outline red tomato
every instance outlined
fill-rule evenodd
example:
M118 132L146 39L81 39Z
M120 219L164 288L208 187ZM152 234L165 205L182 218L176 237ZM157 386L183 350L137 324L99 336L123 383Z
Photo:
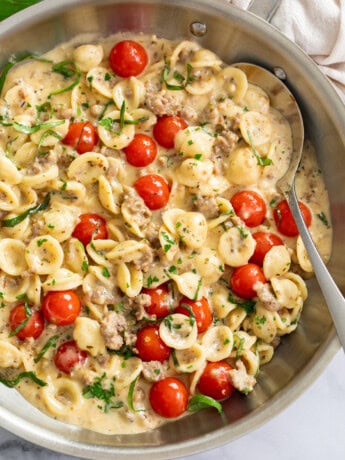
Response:
M51 291L47 293L43 299L41 308L44 316L48 322L60 326L72 324L79 315L81 308L81 303L77 294L71 290L64 291Z
M278 229L283 235L292 237L297 236L299 232L294 219L291 212L287 201L283 200L278 204L274 210L274 219ZM311 213L307 206L303 203L299 201L299 206L305 223L308 228L311 223L312 217Z
M147 207L152 210L156 210L162 208L167 204L169 200L170 192L169 186L165 179L162 176L154 174L149 174L138 178L134 184L134 188L144 201Z
M200 392L205 395L217 400L222 400L230 397L234 390L229 372L229 371L233 369L232 366L225 361L220 361L216 362L208 362L199 380L197 387Z
M106 221L100 216L96 214L91 213L87 213L79 216L79 222L76 226L72 234L72 236L76 238L80 241L86 246L93 239L108 239L108 234L106 226Z
M88 355L86 351L79 349L75 341L71 340L61 344L56 351L54 358L54 362L57 368L63 372L69 374L74 366L79 363L82 364L86 360Z
M136 134L131 142L128 146L123 149L126 155L127 160L130 165L138 167L143 167L148 165L153 162L157 154L157 146L154 140L149 136L145 134Z
M80 154L87 152L92 151L94 147L98 141L98 134L96 128L89 122L74 122L69 125L68 133L63 140L63 143L72 147Z
M140 358L144 361L158 361L162 362L169 358L171 350L161 339L159 333L159 325L147 325L138 331L137 336L136 347L138 350L138 354Z
M146 288L142 289L142 293L150 296L151 300L151 304L145 307L146 312L150 315L156 315L157 318L161 318L166 316L170 313L169 308L168 302L167 295L169 291L167 286L168 285L164 284L160 286L152 289Z
M266 211L266 207L265 202L261 196L257 193L253 191L245 190L236 193L230 200L235 212L244 222L248 227L255 227L261 224L265 218Z
M153 134L158 144L168 149L173 148L175 135L181 130L186 129L188 126L186 122L180 117L176 116L164 116L159 118L157 122L153 128Z
M199 334L207 330L211 324L213 319L208 300L204 297L201 299L195 301L184 297L179 301L179 306L175 309L174 313L180 313L185 315L190 316L192 311L195 317Z
M230 278L230 284L231 288L235 294L242 298L246 299L250 299L256 296L256 292L254 289L254 287L257 282L264 283L266 282L266 280L262 270L259 266L253 263L249 263L239 267L234 270Z
M188 402L188 392L186 387L182 381L176 378L168 377L154 383L151 388L149 394L149 399L152 409L161 416L167 418L174 418L179 416L187 410Z
M26 338L32 338L37 339L41 334L44 328L44 320L41 313L38 311L31 311L31 316L26 324L16 335L20 340L24 340ZM21 304L14 307L11 311L9 317L9 323L11 331L16 330L19 325L28 318L25 311L24 304Z
M274 246L278 246L284 244L280 237L273 233L260 231L253 234L252 235L256 242L255 250L253 255L250 260L250 262L254 263L261 266L263 264L263 260L267 252Z
M136 76L142 72L146 66L148 61L148 56L144 47L137 42L130 40L125 40L117 43L110 52L109 59L110 66L116 75L126 78L132 76Z

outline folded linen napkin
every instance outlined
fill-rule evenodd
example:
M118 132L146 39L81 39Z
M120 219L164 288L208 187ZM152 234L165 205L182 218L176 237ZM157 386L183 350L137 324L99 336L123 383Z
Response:
M282 0L280 5L271 19L270 22L289 38L305 50L308 55L317 63L323 72L334 84L341 98L345 103L345 2L342 0ZM232 0L231 3L240 8L245 9L251 4L251 0Z

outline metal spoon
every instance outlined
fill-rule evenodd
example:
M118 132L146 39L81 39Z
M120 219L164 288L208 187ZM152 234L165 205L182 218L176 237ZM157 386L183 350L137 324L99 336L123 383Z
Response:
M291 127L293 140L293 150L290 165L285 175L278 181L277 185L288 202L293 216L312 265L317 279L332 317L339 340L345 352L345 300L341 292L334 281L320 255L312 239L308 229L304 221L299 207L295 189L295 177L297 169L301 159L304 139L304 128L303 121L299 107L293 95L283 82L269 71L257 65L246 63L241 63L235 65L245 72L249 82L257 85L264 89L269 95L271 100L272 106L281 112L289 122ZM278 68L274 70L277 76L284 78L283 69Z

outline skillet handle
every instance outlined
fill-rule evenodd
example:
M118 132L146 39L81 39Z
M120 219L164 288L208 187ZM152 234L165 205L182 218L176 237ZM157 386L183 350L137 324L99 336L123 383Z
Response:
M271 22L270 21L280 5L281 1L282 0L252 0L248 8L248 11L256 15L269 22Z

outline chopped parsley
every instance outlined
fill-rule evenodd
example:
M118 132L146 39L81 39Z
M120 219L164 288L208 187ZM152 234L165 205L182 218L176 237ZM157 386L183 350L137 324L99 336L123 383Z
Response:
M109 270L105 267L103 267L102 271L102 275L107 278L109 278L111 276Z
M327 218L324 212L321 212L317 214L317 216L322 223L327 227L329 227L330 226Z
M100 377L96 377L93 383L84 387L82 393L85 399L90 399L95 398L100 400L104 402L104 406L98 406L106 413L111 409L117 409L123 407L123 401L117 401L113 399L116 395L114 385L112 381L107 389L104 385L104 382L107 377L105 371Z

